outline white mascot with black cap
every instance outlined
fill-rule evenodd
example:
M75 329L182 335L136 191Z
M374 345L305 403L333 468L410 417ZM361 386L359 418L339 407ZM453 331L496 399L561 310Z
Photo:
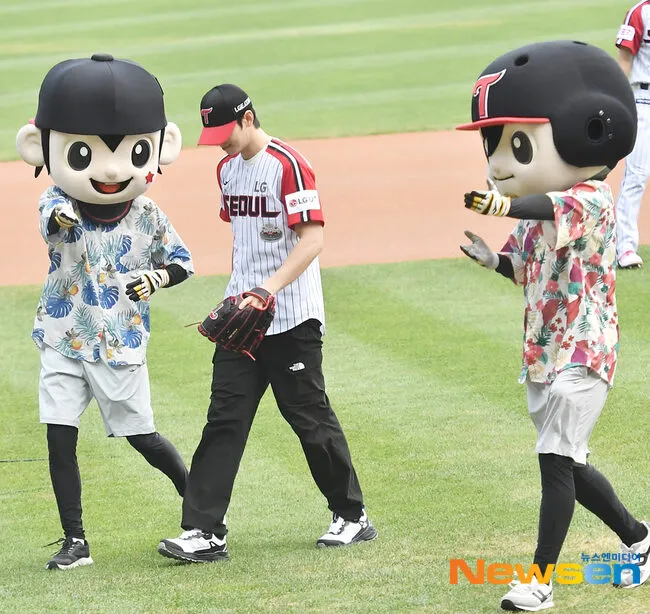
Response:
M188 470L174 446L155 431L146 361L146 349L150 333L149 297L159 288L180 283L193 273L190 253L164 213L145 195L161 165L175 161L182 147L179 127L166 121L162 90L156 78L136 63L99 53L90 58L66 60L54 66L46 75L40 89L37 114L34 122L22 127L17 136L17 149L24 161L36 168L36 175L45 165L54 183L39 199L40 231L48 247L50 266L38 306L32 337L40 349L39 422L47 424L50 473L63 530L62 547L47 564L48 569L66 569L93 563L82 523L81 484L76 454L79 419L93 397L97 401L109 437L124 437L152 465L168 476L182 497Z
M515 580L500 603L504 610L539 611L553 606L553 573L574 512L575 500L599 518L621 538L621 550L630 562L614 572L613 583L625 589L641 585L650 576L650 525L633 517L618 498L608 480L587 461L589 437L602 410L614 378L619 338L615 288L616 278L615 211L611 188L603 181L614 166L632 150L636 133L635 99L625 75L611 56L597 47L574 41L554 41L527 45L497 58L478 76L472 96L472 122L458 129L479 129L488 164L488 190L467 192L464 206L480 214L512 217L519 220L500 253L493 252L479 236L467 231L471 244L460 247L470 258L523 286L525 301L523 365L519 382L527 384L528 411L538 432L537 447L542 489L537 546L533 561L539 572L528 584Z

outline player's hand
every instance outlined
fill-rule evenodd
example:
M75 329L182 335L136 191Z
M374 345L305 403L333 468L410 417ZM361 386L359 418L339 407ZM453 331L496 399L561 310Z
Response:
M145 272L133 281L127 284L126 288L126 292L130 299L135 302L142 300L148 300L151 295L158 289L167 285L170 281L169 274L165 269L156 269L156 270Z
M238 307L240 310L244 308L249 305L257 309L267 309L267 303L268 297L265 301L261 299L264 298L256 294L244 293L244 298L240 303ZM272 297L272 293L263 286L257 287L264 290Z
M74 226L79 225L80 221L71 204L67 203L58 205L54 208L53 213L55 221L61 228L66 229L72 228Z
M466 255L473 259L486 268L493 270L499 265L499 258L497 254L491 250L482 238L468 230L463 233L473 242L469 245L461 245L460 248Z
M485 191L473 191L464 195L465 207L483 215L506 216L510 210L511 206L511 198L500 194L495 183L488 177L487 179L489 190Z

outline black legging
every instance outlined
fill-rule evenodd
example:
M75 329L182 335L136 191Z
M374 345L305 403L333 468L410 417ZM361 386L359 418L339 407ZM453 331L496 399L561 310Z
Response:
M47 434L50 475L62 526L66 537L85 538L82 522L81 482L76 453L78 434L78 428L70 426L47 424ZM150 434L130 436L126 440L154 467L161 471L170 478L179 494L184 495L187 478L187 468L175 447L159 433L155 432Z
M571 458L552 454L539 454L539 462L541 475L542 495L539 522L538 543L533 563L538 564L543 574L548 564L556 564L571 521L576 500L584 507L598 517L617 534L623 543L629 546L640 541L646 537L647 529L631 515L616 495L613 488L605 476L591 465L576 466Z

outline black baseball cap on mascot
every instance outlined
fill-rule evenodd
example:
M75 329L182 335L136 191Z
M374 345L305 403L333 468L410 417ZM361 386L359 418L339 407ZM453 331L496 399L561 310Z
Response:
M116 59L111 54L95 54L90 58L65 60L54 66L46 75L40 88L38 109L35 121L36 127L72 134L97 135L132 135L153 133L163 129L167 124L164 110L163 91L157 79L140 65L132 61Z
M253 108L250 98L241 88L232 84L221 84L208 91L202 98L200 108L202 120L204 126L197 145L219 145L227 141L234 129L238 119L242 117L247 110L252 110Z
M551 123L556 150L566 163L579 167L606 165L611 169L632 150L636 138L637 118L634 96L626 76L612 56L600 48L581 42L560 40L530 44L502 55L485 68L475 83L472 101L472 123L456 126L460 130L471 130L511 123Z

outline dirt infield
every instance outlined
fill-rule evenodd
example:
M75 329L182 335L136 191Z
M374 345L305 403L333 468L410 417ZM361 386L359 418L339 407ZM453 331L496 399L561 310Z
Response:
M494 249L500 248L513 223L509 219L481 218L463 208L463 193L473 188L482 188L485 183L485 160L476 133L448 131L291 142L313 163L326 219L326 244L320 260L324 267L451 257L461 256L458 245L465 240L463 229L468 228L482 235ZM192 252L197 274L229 273L232 242L229 226L218 219L218 192L214 171L222 150L210 148L183 149L178 160L164 170L148 193L168 215ZM33 179L33 168L21 161L0 164L0 181L6 196L0 204L0 218L13 229L6 234L8 261L0 270L0 285L41 284L48 267L46 250L37 228L39 195L51 183L45 172L37 179ZM650 196L645 197L640 220L641 243L650 242ZM618 193L623 163L609 177L614 192Z

